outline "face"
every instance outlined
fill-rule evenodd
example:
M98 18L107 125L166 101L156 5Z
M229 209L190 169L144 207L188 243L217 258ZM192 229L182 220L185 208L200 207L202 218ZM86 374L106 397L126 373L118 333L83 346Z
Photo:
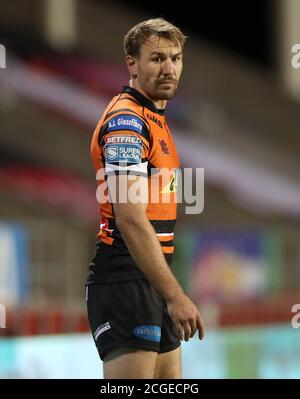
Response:
M137 76L133 80L133 86L155 103L173 98L176 93L183 66L182 59L182 50L179 44L177 47L174 43L167 39L155 36L151 36L141 47L139 57L127 56L127 63L131 76Z

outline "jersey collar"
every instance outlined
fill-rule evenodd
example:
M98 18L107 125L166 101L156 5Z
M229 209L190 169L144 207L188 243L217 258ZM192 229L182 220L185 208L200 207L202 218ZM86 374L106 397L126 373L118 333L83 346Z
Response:
M127 93L134 97L141 105L147 108L152 111L152 112L157 113L160 115L164 115L164 109L157 109L153 102L150 100L137 90L129 86L123 86L122 94L123 93Z

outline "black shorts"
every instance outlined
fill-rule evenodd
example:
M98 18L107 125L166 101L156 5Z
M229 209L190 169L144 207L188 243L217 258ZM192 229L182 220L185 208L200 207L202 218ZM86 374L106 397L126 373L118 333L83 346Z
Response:
M159 353L168 352L180 346L180 340L176 337L175 326L167 311L166 302L153 286L145 279L129 280L131 281L102 284L96 284L87 286L86 296L89 321L94 340L102 361L111 350L122 348L135 348L155 351Z

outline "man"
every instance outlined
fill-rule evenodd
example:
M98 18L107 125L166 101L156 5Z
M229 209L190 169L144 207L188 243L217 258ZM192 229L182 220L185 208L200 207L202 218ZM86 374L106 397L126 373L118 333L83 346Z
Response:
M174 142L165 119L164 112L167 101L175 96L182 69L183 46L186 38L178 28L161 18L157 18L142 22L130 30L124 38L126 61L130 76L129 86L125 86L120 94L112 99L97 126L92 139L91 152L100 190L100 210L101 222L96 254L91 264L87 285L87 302L90 325L100 357L103 361L104 378L181 378L181 363L180 340L189 340L198 329L200 339L204 338L204 325L200 313L179 285L170 268L173 250L173 231L176 219L176 189L175 178L180 164ZM140 194L147 192L148 187L159 193L158 201L151 201L149 191L146 200L131 201L130 194L138 186ZM171 171L169 181L161 187L159 178L151 187L151 180L164 168ZM126 201L121 201L119 195L125 192ZM108 200L102 201L108 188L109 194ZM167 194L170 201L163 200Z

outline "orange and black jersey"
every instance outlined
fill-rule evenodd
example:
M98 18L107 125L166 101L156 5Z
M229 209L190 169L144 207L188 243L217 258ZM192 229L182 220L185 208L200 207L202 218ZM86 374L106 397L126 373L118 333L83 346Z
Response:
M144 176L148 178L149 195L147 207L147 216L155 231L160 242L167 261L170 265L174 247L173 241L176 218L176 184L179 172L179 160L175 145L166 121L163 110L158 110L153 103L134 88L124 86L122 92L117 96L113 98L103 114L94 132L91 145L91 154L94 167L97 173L98 188L101 187L100 193L107 193L106 177L112 174L132 174ZM100 227L96 255L90 266L89 282L104 281L120 281L143 275L133 260L115 223L113 204L108 199L103 202L100 197L99 213L100 217ZM161 170L168 170L170 174L164 174L164 179L160 175ZM150 200L155 197L155 201Z

